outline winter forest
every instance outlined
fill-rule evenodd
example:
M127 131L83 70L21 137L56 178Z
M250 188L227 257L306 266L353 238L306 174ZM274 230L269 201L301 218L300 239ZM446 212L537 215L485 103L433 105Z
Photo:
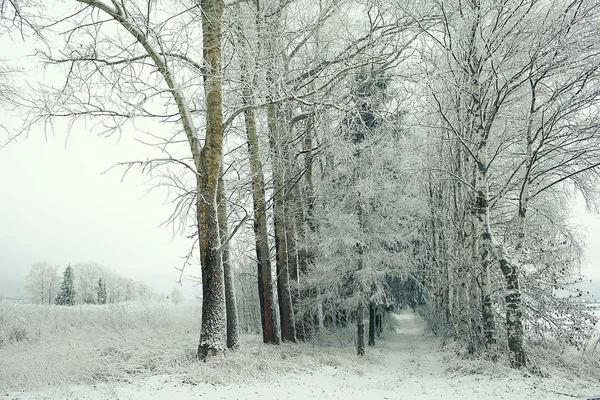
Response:
M181 262L181 278L192 277L199 282L201 309L186 308L196 341L180 342L194 368L224 368L253 341L270 345L267 352L328 354L338 347L354 349L341 365L369 364L395 349L388 341L407 324L421 324L419 333L458 363L446 370L466 376L481 368L516 380L556 378L556 371L598 384L599 373L597 317L578 302L582 246L580 232L570 221L574 198L583 198L590 212L598 210L600 195L600 4L595 0L189 0L0 0L0 33L36 48L31 62L46 73L35 80L23 79L23 66L11 65L8 53L0 65L0 105L10 117L0 123L0 146L10 146L38 131L66 130L68 135L133 136L151 150L156 157L125 160L112 167L124 176L143 175L154 189L167 192L170 217L164 225L190 240L190 249ZM119 301L146 298L144 285L130 282L132 296L119 276L108 275L123 287L119 300L107 301L107 283L97 273L88 283L93 302L75 287L40 296L57 313L70 313L64 305L98 303L115 308ZM589 398L600 395L582 383L567 389L559 385L544 393L513 393L500 398ZM0 374L0 388L14 389L6 375ZM172 333L163 340L180 341L174 321ZM0 308L0 324L10 319L9 310ZM86 265L75 268L75 283Z

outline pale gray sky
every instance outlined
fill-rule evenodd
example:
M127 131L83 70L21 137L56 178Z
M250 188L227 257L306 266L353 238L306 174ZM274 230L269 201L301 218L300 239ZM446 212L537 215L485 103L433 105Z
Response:
M583 235L585 238L585 248L583 256L582 274L592 282L585 282L584 289L592 291L595 297L600 297L600 219L598 215L586 211L583 199L579 198L576 202L573 212L574 216L572 221L581 227Z
M105 174L101 174L118 162L156 157L148 147L136 142L134 132L125 132L120 139L116 137L104 138L90 132L90 126L76 125L67 139L67 126L60 123L55 126L54 136L45 137L41 126L33 130L27 138L0 149L0 186L2 200L0 210L0 293L9 296L23 294L24 279L33 263L45 261L65 267L68 263L94 261L114 270L124 276L145 282L156 291L170 293L180 273L174 268L182 266L182 258L188 251L192 241L181 236L173 237L171 229L158 227L168 216L172 210L170 205L164 205L166 192L158 190L147 195L146 178L133 169L121 183L122 169L117 169ZM64 78L51 68L44 68L30 56L34 51L33 42L24 43L18 35L3 35L0 39L3 56L9 64L21 69L25 72L17 77L17 84L24 88L26 80L34 87L36 79L59 84ZM183 292L191 298L193 282L184 282ZM0 123L15 125L0 108ZM185 272L199 276L199 266ZM164 130L169 128L154 125L143 128ZM0 131L0 143L4 142L4 132Z
M65 267L69 262L94 261L113 269L122 275L146 282L157 291L169 292L178 278L175 268L182 265L180 257L186 254L190 241L177 235L172 241L171 229L157 227L170 214L171 206L164 205L165 193L158 191L145 196L148 186L144 184L147 178L132 170L121 183L121 170L116 169L104 174L100 174L117 162L146 157L149 151L126 136L117 145L115 138L101 138L87 132L74 132L66 143L64 135L44 139L42 132L36 132L20 143L13 143L0 150L0 185L3 194L0 215L0 290L6 295L22 293L23 280L33 263L45 261ZM191 293L189 282L186 292ZM197 275L200 271L188 271Z

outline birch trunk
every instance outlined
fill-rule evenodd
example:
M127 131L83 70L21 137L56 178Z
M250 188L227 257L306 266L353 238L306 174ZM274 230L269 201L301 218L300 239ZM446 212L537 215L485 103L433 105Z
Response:
M489 222L489 187L488 180L487 141L486 132L482 126L477 126L479 149L477 155L476 201L477 231L480 238L481 248L481 279L482 301L482 314L484 337L488 352L494 360L497 356L497 339L494 314L493 309L490 263L491 242L492 238Z
M481 8L479 0L471 0L471 4L474 14L474 21L470 35L470 44L469 63L473 116L473 130L476 134L478 146L476 158L477 166L477 200L476 198L479 224L482 230L482 241L483 247L482 262L483 274L482 278L484 330L486 341L492 349L492 355L496 348L495 328L492 328L493 315L491 293L490 270L489 272L490 257L494 257L499 263L504 277L506 293L505 298L507 333L511 363L513 367L520 367L525 365L525 357L522 344L523 335L521 301L518 277L518 263L510 258L504 246L495 239L491 225L489 199L490 195L488 177L488 144L493 116L485 115L481 108L483 95L481 86L478 81L479 77L480 66L475 44L481 21ZM527 188L527 181L520 197L520 209L527 203L522 201ZM519 224L518 236L524 233L520 229L524 228L524 211ZM530 133L527 140L530 142Z
M494 256L499 263L502 272L504 276L506 293L505 298L507 333L511 365L517 368L521 367L525 365L525 356L522 344L523 338L521 299L518 278L518 264L510 259L506 250L494 237L491 226L488 198L489 198L489 190L487 184L487 168L480 168L480 176L481 178L480 187L482 191L479 200L485 200L480 206L484 222L484 231L483 238L486 248L485 252ZM484 310L487 302L491 307L491 302L489 290L489 260L486 264L487 276L484 276L484 281L488 282L484 290ZM489 341L487 326L483 326L486 331L486 339ZM485 162L486 158L480 155L480 162Z
M526 131L526 149L525 172L519 197L517 221L517 239L515 247L516 255L515 260L511 260L502 246L498 246L499 260L501 269L504 277L506 293L505 297L506 307L507 333L511 364L514 367L518 368L526 366L526 358L523 346L523 338L522 315L518 270L519 258L523 250L525 239L525 227L527 210L530 197L531 172L533 167L533 149L534 139L532 129L536 103L536 85L531 82L531 100Z

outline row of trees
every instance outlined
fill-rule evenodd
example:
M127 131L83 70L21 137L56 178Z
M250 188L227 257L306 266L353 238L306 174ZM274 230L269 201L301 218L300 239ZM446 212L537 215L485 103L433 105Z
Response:
M101 304L121 302L142 299L148 299L154 296L153 292L144 283L123 277L111 270L95 263L76 263L65 268L62 280L59 275L60 266L44 262L34 264L31 268L26 280L25 292L32 303L52 305L56 303L61 305L86 304Z
M154 159L122 163L128 169L135 165L169 190L175 209L169 221L195 240L185 264L194 263L194 249L199 249L203 297L199 357L203 359L239 344L232 254L253 259L264 343L295 342L333 325L357 323L357 354L364 354L364 313L368 307L372 332L383 308L394 301L419 305L435 332L465 340L468 351L496 356L506 354L515 368L527 365L526 337L550 333L571 343L582 343L595 321L552 294L577 278L580 246L575 230L568 224L570 198L576 190L594 207L598 191L599 127L600 6L593 0L468 0L464 1L256 0L251 1L73 0L65 14L36 13L40 5L32 4L27 13L36 32L50 36L55 28L69 35L47 39L48 46L37 54L50 67L64 74L64 81L49 83L20 102L28 111L25 128L66 118L71 126L93 119L104 132L133 132L140 120L158 123L144 142L161 153Z

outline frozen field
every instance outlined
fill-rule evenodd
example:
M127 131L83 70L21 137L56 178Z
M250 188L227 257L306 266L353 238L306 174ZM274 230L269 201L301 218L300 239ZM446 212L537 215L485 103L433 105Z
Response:
M589 398L600 395L600 386L583 370L580 379L564 368L545 367L548 377L536 376L484 361L457 359L454 353L441 349L439 339L425 332L423 321L412 313L395 314L397 332L390 332L363 358L355 357L353 348L319 348L309 344L272 346L261 345L259 336L244 335L242 349L204 363L193 361L193 349L196 338L197 305L154 304L106 311L74 307L70 309L46 308L46 312L56 313L53 320L47 320L48 328L32 332L34 337L0 347L0 387L5 398L25 400L36 399L163 399L167 400L184 399L323 399L330 400L377 399L404 400L421 399L525 399L540 400ZM57 336L57 329L70 321L76 321L78 315L88 321L88 325L72 326L69 332ZM0 317L4 318L18 306L0 304Z

